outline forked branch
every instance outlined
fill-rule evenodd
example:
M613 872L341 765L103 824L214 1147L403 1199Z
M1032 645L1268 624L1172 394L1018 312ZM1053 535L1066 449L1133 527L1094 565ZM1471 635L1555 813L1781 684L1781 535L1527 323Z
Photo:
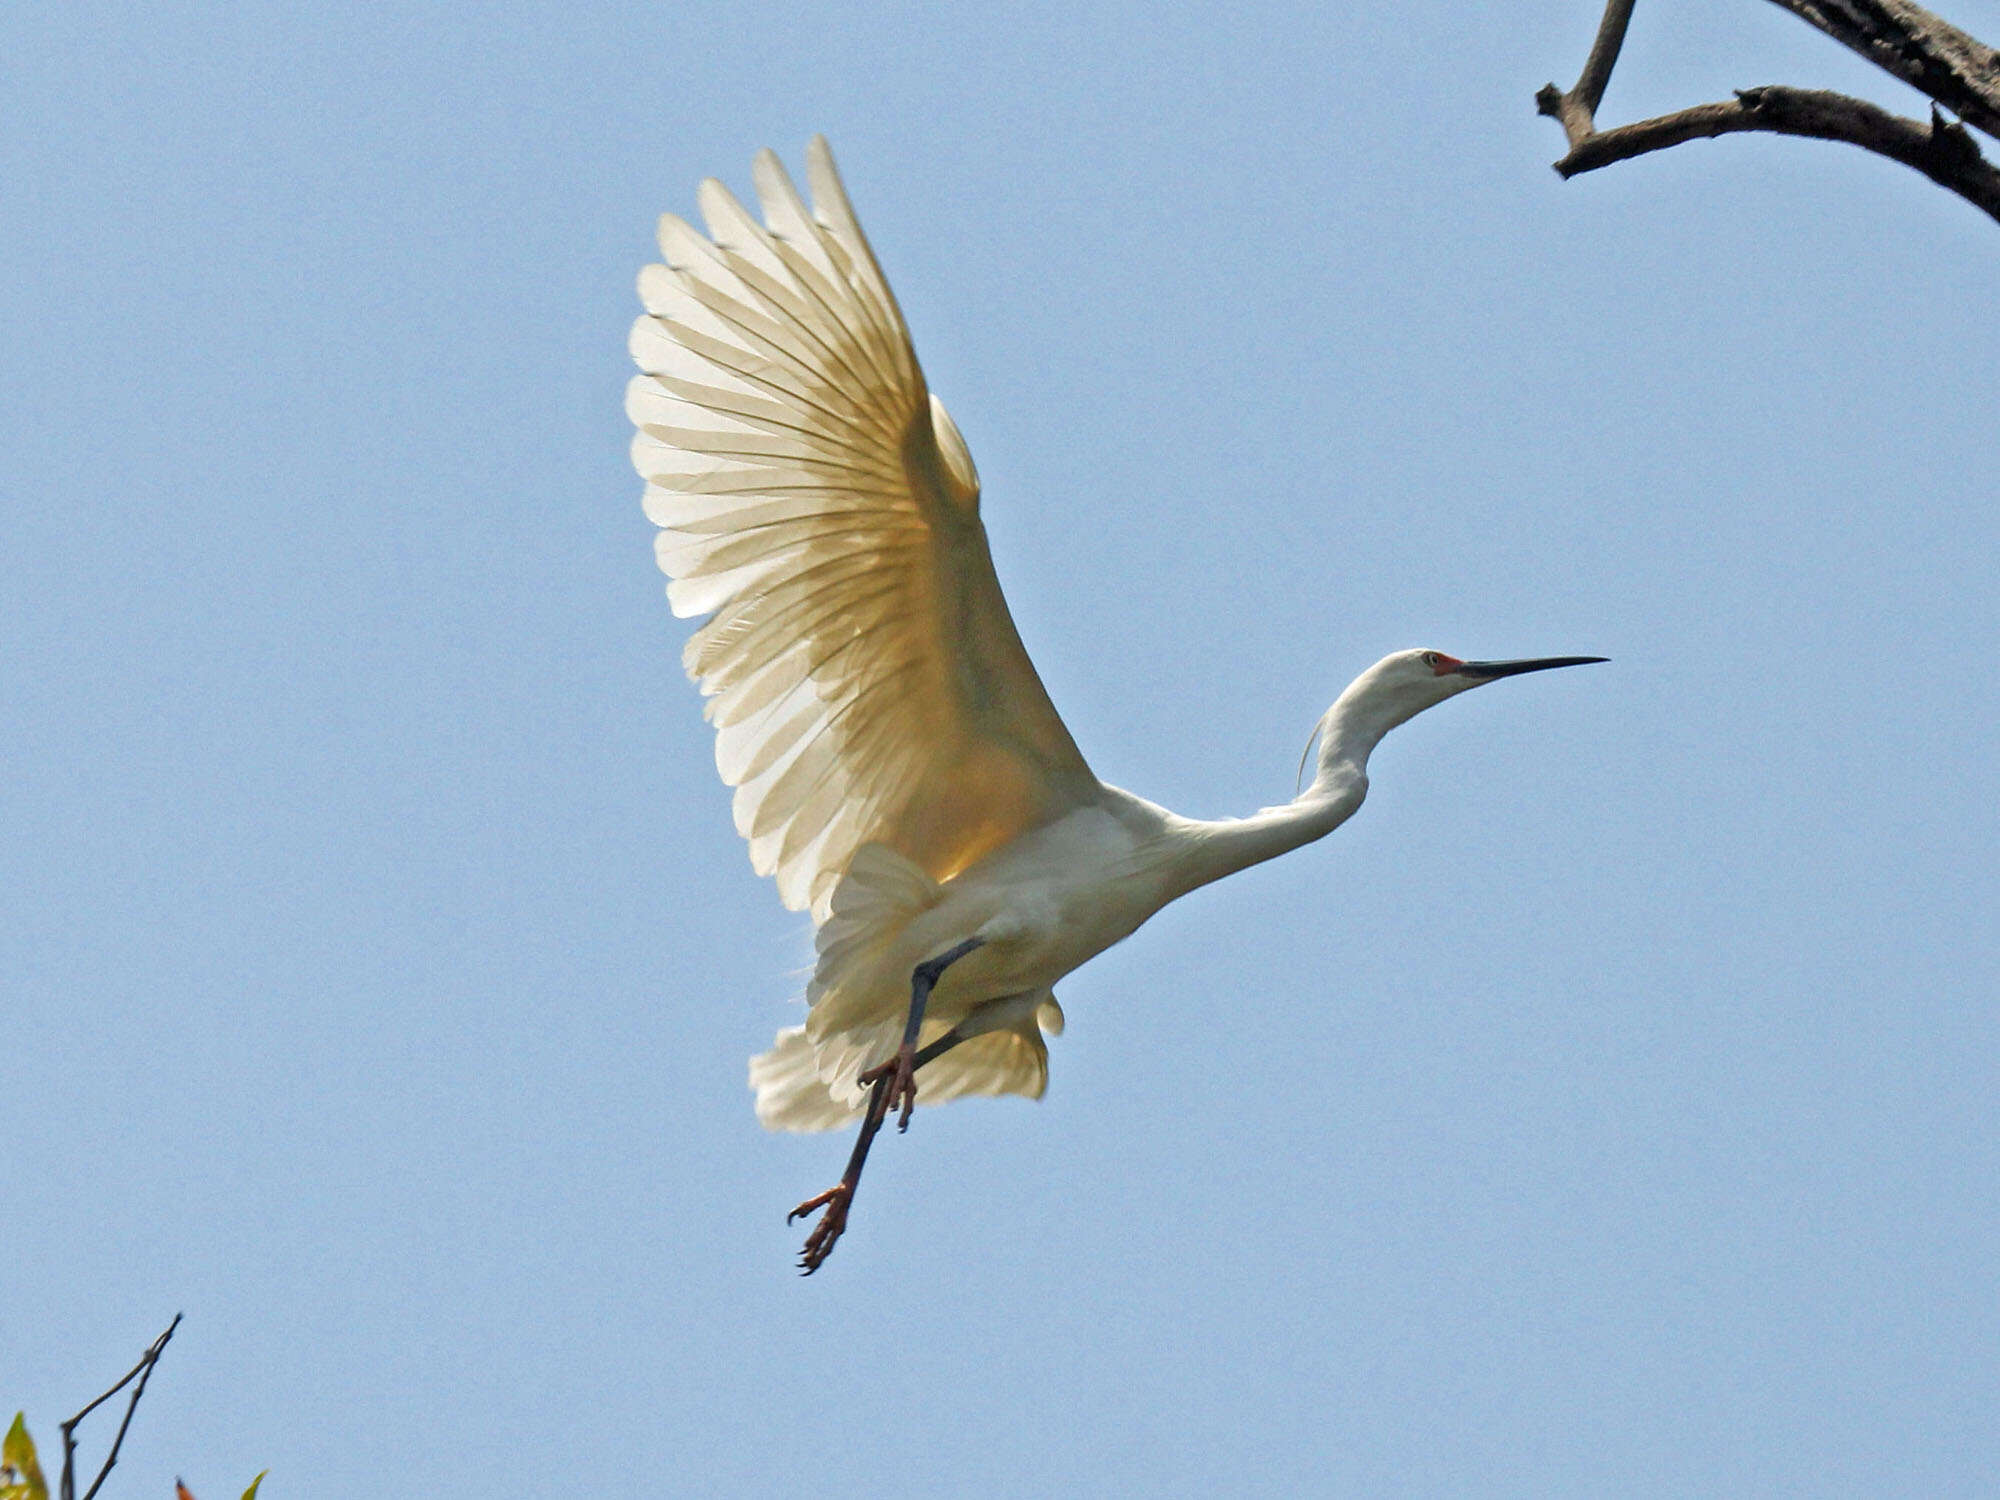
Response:
M63 1461L60 1483L60 1500L76 1500L74 1470L75 1430L85 1417L129 1384L136 1381L122 1421L103 1465L85 1493L83 1500L93 1500L115 1463L150 1374L183 1316L177 1313L169 1326L148 1348L137 1365L116 1383L98 1396L62 1425Z
M1861 99L1835 92L1770 86L1737 91L1734 100L1701 105L1600 132L1594 118L1626 34L1635 0L1608 0L1592 49L1576 85L1566 93L1550 83L1536 94L1539 111L1562 124L1570 150L1554 167L1565 178L1690 140L1748 130L1846 142L1910 166L2000 221L2000 170L1983 157L1977 141L1961 123L1945 121L1935 106L1928 124L1892 113ZM1773 0L1990 133L2000 134L2000 54L1906 0Z
M1537 93L1539 111L1560 120L1572 148L1596 132L1594 118L1620 51L1636 0L1609 0L1591 49L1575 87L1565 93L1550 83Z

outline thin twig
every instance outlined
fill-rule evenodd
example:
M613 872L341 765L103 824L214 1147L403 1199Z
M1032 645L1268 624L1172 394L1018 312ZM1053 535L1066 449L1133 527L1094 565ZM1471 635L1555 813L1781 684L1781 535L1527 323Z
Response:
M74 1476L75 1430L84 1418L127 1385L137 1380L125 1414L104 1464L82 1499L93 1500L112 1468L153 1368L183 1317L178 1312L168 1327L149 1347L136 1366L116 1383L91 1401L61 1426L64 1454L60 1486L61 1500L75 1500Z
M1608 0L1596 36L1576 85L1565 93L1551 81L1535 95L1540 113L1559 120L1572 148L1595 132L1594 113L1599 106L1622 46L1636 0Z
M1962 125L1944 122L1934 109L1929 125L1893 114L1863 100L1833 92L1771 86L1740 91L1734 101L1702 105L1586 136L1555 167L1565 178L1695 139L1751 130L1845 142L1906 164L2000 221L2000 170L1982 156L1977 142Z

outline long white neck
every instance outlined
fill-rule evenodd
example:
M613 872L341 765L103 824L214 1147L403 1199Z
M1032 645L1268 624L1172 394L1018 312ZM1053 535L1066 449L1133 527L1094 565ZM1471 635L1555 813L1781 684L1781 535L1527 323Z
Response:
M1367 791L1366 760L1383 735L1410 715L1383 703L1379 695L1361 691L1363 682L1356 682L1322 717L1315 779L1289 804L1267 808L1242 819L1212 821L1184 820L1190 836L1175 869L1174 896L1320 839L1346 821L1360 806Z

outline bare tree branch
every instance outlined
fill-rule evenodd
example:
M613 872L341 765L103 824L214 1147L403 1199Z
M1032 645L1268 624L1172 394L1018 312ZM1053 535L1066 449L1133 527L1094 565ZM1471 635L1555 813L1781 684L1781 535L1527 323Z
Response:
M1594 114L1601 101L1620 51L1636 0L1609 0L1591 49L1576 85L1566 93L1549 84L1536 94L1539 111L1561 122L1572 147L1595 132Z
M1944 122L1934 109L1929 125L1887 112L1870 103L1838 93L1771 86L1740 91L1734 101L1706 104L1586 136L1554 168L1565 178L1695 139L1746 131L1761 131L1850 143L1908 165L2000 221L2000 170L1982 157L1977 143L1963 125Z
M1989 135L2000 137L2000 53L1909 0L1772 0L1780 6L1923 93Z
M1940 104L1989 133L2000 137L2000 54L1908 0L1772 0L1936 100L1928 126L1842 93L1774 86L1738 91L1734 102L1706 104L1605 131L1598 130L1594 116L1622 46L1635 0L1608 0L1579 82L1566 93L1550 83L1536 93L1538 110L1562 124L1570 150L1554 167L1565 178L1695 139L1751 130L1845 142L1906 164L2000 221L2000 171L1984 159L1976 141L1961 123L1943 121L1936 106Z
M115 1463L123 1441L153 1368L183 1317L177 1313L171 1324L148 1348L137 1365L116 1383L91 1401L61 1426L64 1454L60 1483L60 1500L75 1500L74 1460L75 1448L74 1431L84 1418L127 1385L137 1380L125 1414L104 1464L85 1493L84 1500L93 1500Z

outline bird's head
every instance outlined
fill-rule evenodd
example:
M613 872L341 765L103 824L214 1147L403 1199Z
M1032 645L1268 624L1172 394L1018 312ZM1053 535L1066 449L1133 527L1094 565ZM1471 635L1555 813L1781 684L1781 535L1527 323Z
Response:
M1574 656L1496 661L1466 661L1436 650L1411 649L1392 654L1378 662L1354 682L1341 698L1362 698L1388 712L1385 729L1401 723L1421 711L1465 691L1500 678L1556 668L1605 661L1605 658Z
M1607 658L1576 656L1495 661L1466 661L1436 650L1410 649L1386 656L1354 680L1323 718L1320 725L1322 775L1342 758L1362 764L1382 735L1422 711L1470 689L1500 678L1562 667L1599 662Z

